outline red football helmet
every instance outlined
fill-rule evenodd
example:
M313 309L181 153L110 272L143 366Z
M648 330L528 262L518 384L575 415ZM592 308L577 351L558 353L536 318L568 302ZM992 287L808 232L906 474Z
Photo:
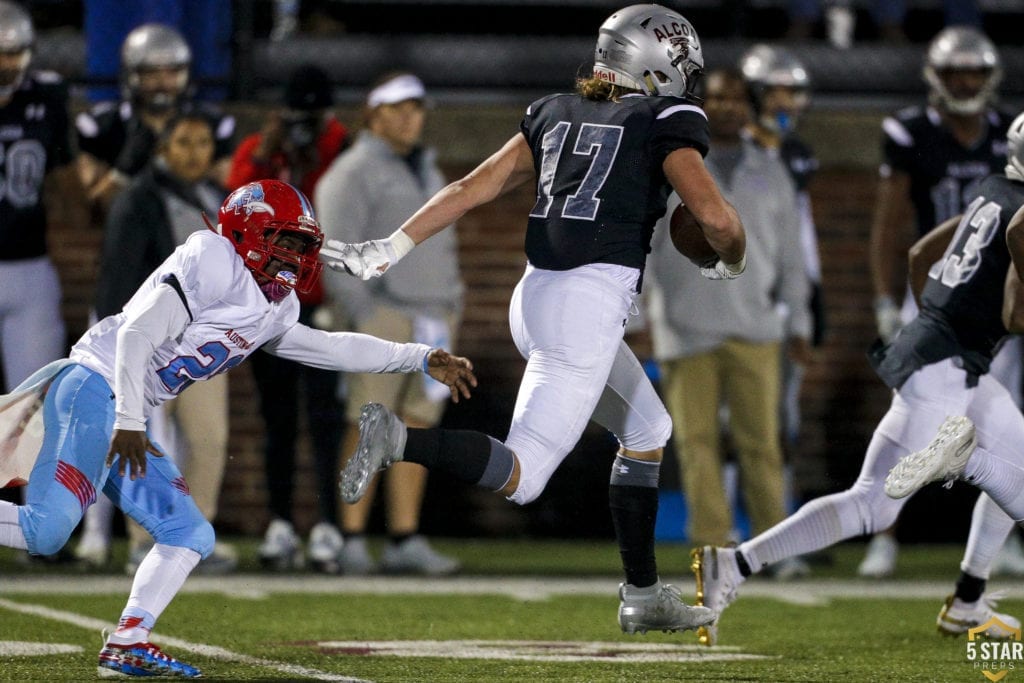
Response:
M275 280L264 271L272 259L296 266L294 284L284 283L303 293L309 292L316 282L322 268L317 258L324 238L315 216L311 202L301 191L287 183L275 180L260 180L244 185L229 195L219 210L217 232L231 241L236 251L243 259L247 268L254 273ZM303 239L305 247L301 252L275 245L282 235L293 235Z

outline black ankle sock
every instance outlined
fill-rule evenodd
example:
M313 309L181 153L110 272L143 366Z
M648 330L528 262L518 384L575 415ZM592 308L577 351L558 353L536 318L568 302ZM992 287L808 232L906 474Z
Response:
M986 585L986 580L961 572L960 576L957 581L954 596L964 602L972 603L977 601L984 592Z
M746 559L738 549L735 555L738 567L741 574L744 578L748 578L753 573Z
M627 583L637 587L646 587L654 584L658 578L654 547L654 531L658 505L658 490L652 487L642 486L625 486L612 484L609 488L609 502L613 524L618 542Z
M408 428L403 460L421 465L432 471L444 472L460 481L496 490L502 487L511 473L513 461L511 452L501 444L480 432L465 430L424 429Z

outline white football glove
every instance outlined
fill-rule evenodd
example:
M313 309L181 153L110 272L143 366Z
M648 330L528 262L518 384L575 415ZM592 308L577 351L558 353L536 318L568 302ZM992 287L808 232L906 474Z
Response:
M874 302L874 308L877 330L882 341L887 344L891 343L903 326L900 309L895 303L891 296L883 295L876 298Z
M719 259L711 266L700 268L700 274L704 277L711 280L723 280L734 279L738 277L745 271L746 263L745 253L739 261L733 264L728 264Z
M320 251L321 261L333 270L343 271L364 281L381 276L413 248L415 244L404 231L398 230L387 238L352 244L330 239Z

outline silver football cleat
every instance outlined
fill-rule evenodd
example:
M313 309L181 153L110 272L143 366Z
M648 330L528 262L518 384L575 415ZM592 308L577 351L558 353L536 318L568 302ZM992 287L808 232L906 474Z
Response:
M359 422L359 438L356 450L351 457L341 473L340 491L343 500L350 505L359 501L365 493L374 475L394 463L402 460L407 434L405 425L394 413L381 404L371 403L362 407Z

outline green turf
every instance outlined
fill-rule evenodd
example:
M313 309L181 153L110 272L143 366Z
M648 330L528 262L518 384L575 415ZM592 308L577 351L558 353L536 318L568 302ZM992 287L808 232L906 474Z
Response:
M935 600L834 599L824 606L797 605L766 598L743 597L724 614L720 642L769 659L737 662L618 663L614 661L573 663L366 656L318 647L324 641L395 640L523 640L693 644L693 634L653 634L631 637L621 634L615 623L616 596L576 595L526 602L503 596L429 595L392 595L385 590L377 594L282 594L248 600L219 593L179 595L161 619L158 632L191 642L217 646L235 653L373 681L713 681L845 681L987 681L966 662L965 639L938 638L932 625L939 605ZM615 577L618 568L612 543L450 542L437 543L442 549L459 554L470 574L498 576L504 574ZM95 654L101 642L96 631L0 608L0 640L80 644L84 653L12 658L0 662L0 680L83 680L95 677ZM126 595L6 594L0 580L0 597L21 604L41 605L90 618L114 621ZM905 547L900 558L900 581L955 578L959 547ZM167 647L217 680L296 680L296 675L264 666L213 659L175 647ZM815 577L851 578L863 550L861 543L841 546L831 555L833 565L815 567ZM0 575L57 573L53 568L26 570L10 553L0 553ZM686 547L666 546L658 548L663 567L686 567ZM1006 601L1000 607L1011 613L1024 613L1024 601ZM252 544L241 544L244 564L252 562ZM1008 683L1024 676L1020 669L1002 679Z

